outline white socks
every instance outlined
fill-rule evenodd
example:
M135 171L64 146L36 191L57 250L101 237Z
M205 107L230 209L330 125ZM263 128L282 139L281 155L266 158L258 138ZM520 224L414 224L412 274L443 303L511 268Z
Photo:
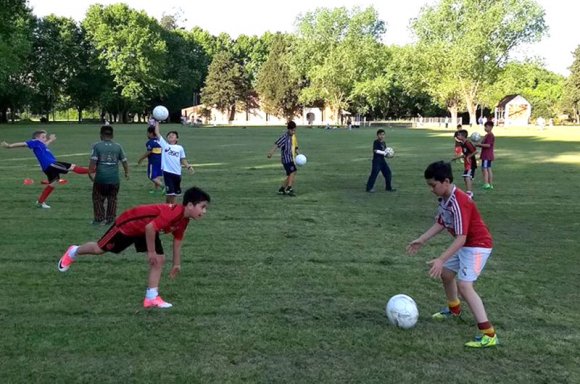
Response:
M156 287L154 288L148 288L146 291L146 299L155 299L158 295L158 288Z

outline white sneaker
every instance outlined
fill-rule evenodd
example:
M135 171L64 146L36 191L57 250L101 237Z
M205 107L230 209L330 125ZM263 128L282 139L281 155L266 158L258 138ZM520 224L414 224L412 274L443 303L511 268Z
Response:
M41 208L47 209L52 208L44 202L43 203L39 203L37 200L36 205L39 208Z

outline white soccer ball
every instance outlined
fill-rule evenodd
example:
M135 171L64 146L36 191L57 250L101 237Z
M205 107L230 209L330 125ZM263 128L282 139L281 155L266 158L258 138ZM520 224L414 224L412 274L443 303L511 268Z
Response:
M470 137L471 141L477 142L481 140L481 135L477 132L473 132Z
M295 161L296 165L301 166L305 165L307 163L307 159L305 155L301 154L298 154L295 159Z
M389 158L393 158L395 154L395 152L393 148L391 147L386 147L385 150L385 157Z
M399 294L390 298L387 303L385 311L388 318L391 323L399 328L408 329L413 327L417 323L419 314L417 306L414 300L410 297L404 294Z
M165 106L159 105L154 108L152 114L156 121L166 121L169 116L169 112L167 108Z

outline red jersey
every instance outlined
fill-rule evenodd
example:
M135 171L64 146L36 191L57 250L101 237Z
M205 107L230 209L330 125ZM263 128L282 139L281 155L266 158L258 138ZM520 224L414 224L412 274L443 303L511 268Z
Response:
M493 241L490 232L481 217L476 205L468 195L454 185L451 196L446 200L441 199L438 208L437 222L445 227L453 237L460 235L466 235L465 247L472 247L493 248Z
M461 143L462 152L464 156L464 168L466 171L477 168L477 163L475 155L477 151L476 147L468 140L464 141L466 142ZM475 154L473 156L469 157L471 154Z
M488 144L491 146L489 147L482 147L481 152L480 158L483 160L487 160L492 161L494 160L494 148L495 138L494 133L490 132L485 135L485 136L482 141L482 144Z
M157 204L152 205L142 205L128 210L124 212L116 219L115 224L121 233L127 236L134 237L139 237L145 235L145 227L152 222L157 233L172 233L175 239L182 240L190 219L184 218L184 211L185 207L183 205Z

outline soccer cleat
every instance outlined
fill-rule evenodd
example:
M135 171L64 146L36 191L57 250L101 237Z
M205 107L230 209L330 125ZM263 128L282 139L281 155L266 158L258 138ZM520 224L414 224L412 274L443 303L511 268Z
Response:
M278 191L279 196L280 195L282 195L286 194L286 192L284 188L285 187L280 187Z
M36 205L36 207L39 208L47 209L52 208L44 202L43 203L39 203L37 200Z
M461 314L457 315L453 314L449 309L450 308L445 308L440 311L432 315L432 319L437 320L457 319L460 318Z
M143 304L144 308L171 308L172 304L165 302L159 295L153 299L149 299L145 298Z
M71 245L67 250L65 253L61 258L58 263L58 270L61 272L65 272L69 269L71 264L74 263L75 259L71 258L70 253L72 249L76 247L75 245Z
M375 193L375 190L373 189L369 189L371 190L366 190L367 193Z
M296 196L296 195L293 189L288 189L290 190L286 190L286 195L289 196L293 197Z
M492 188L490 184L484 184L483 187L484 190L488 190Z
M499 342L499 341L496 334L492 337L491 337L487 335L483 335L480 340L476 336L475 340L465 343L466 348L467 347L474 348L486 348L495 346L500 343Z

